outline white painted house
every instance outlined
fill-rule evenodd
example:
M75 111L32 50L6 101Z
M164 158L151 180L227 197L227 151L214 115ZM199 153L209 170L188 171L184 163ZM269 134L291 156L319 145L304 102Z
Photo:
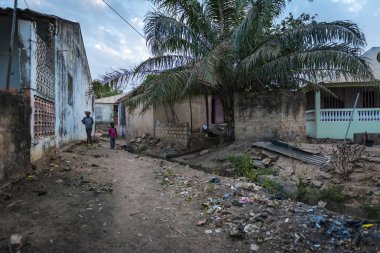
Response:
M119 136L124 136L125 132L125 104L120 100L126 96L126 94L119 94L113 96L97 99L95 101L95 121L97 125L97 129L102 129L104 130L109 127L110 123L113 122L118 130Z
M73 140L86 138L85 130L81 122L85 110L93 112L93 97L90 72L82 37L79 23L69 21L55 16L39 13L28 9L24 10L17 9L17 17L11 80L10 85L11 90L26 94L30 97L30 102L32 110L30 119L31 143L30 151L32 161L38 159L48 150ZM13 9L6 9L0 8L0 89L5 89L8 57L7 53L11 35Z

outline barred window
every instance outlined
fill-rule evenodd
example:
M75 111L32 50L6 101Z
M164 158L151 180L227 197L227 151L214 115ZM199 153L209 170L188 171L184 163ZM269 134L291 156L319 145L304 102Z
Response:
M38 138L56 135L55 134L55 107L54 102L52 102L37 96L34 96L34 138Z

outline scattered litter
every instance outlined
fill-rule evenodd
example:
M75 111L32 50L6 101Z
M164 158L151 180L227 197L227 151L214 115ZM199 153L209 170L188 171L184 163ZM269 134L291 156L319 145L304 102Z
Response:
M362 227L368 229L366 228L370 228L374 226L374 224L367 223L369 224L363 224Z
M258 251L259 250L259 246L256 244L251 244L250 246L250 250L253 251Z
M201 220L197 222L198 227L199 226L202 226L206 224L207 224L207 219L205 220Z
M221 181L220 178L216 177L214 177L210 179L209 182L209 183L220 184Z
M230 198L230 194L224 194L223 197L224 200L226 200Z
M253 204L255 201L255 199L251 197L240 197L238 200L239 203L242 204Z

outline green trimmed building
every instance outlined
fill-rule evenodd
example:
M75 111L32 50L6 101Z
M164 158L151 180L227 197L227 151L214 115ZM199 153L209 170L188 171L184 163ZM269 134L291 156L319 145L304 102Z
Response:
M380 88L375 84L367 82L357 82L344 80L344 81L327 82L322 84L336 95L334 96L328 92L321 90L311 90L306 93L306 98L307 102L306 109L306 131L308 136L315 138L321 138L344 139L350 120L352 119L347 138L353 140L356 134L361 134L368 133L369 136L375 136L380 139ZM380 47L374 47L362 55L366 57L371 66L376 79L380 81ZM355 111L354 108L356 98L359 93L359 96Z

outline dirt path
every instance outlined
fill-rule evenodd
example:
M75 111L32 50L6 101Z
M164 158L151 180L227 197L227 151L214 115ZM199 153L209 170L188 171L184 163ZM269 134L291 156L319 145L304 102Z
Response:
M38 163L37 167L44 172L26 178L14 185L3 194L0 211L0 252L8 252L8 242L11 234L21 234L23 239L22 252L232 252L248 246L238 242L227 241L221 236L211 237L204 234L204 229L196 226L200 204L195 201L189 202L182 199L165 190L155 172L160 171L160 161L152 158L139 157L127 152L108 149L108 143L102 142L94 149L81 145L74 145L66 151L61 151L52 158ZM191 171L197 175L203 172Z
M242 178L232 178L218 177L175 163L136 155L120 150L110 150L106 141L90 147L79 143L66 146L56 153L36 163L36 172L0 190L0 252L9 252L9 238L16 234L22 236L21 252L199 252L380 252L380 231L376 224L331 212L325 208L277 198L266 190Z

